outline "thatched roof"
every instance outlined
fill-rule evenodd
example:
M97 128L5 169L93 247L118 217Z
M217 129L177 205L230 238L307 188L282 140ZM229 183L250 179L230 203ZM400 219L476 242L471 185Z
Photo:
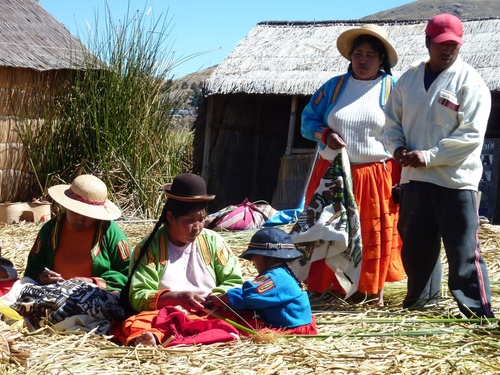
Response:
M60 23L56 20L34 0L0 0L0 66L23 68L28 68L40 71L58 69L77 68L82 66L83 50L81 42L76 38Z
M336 47L337 37L345 30L362 25L361 21L324 21L320 22L264 22L257 24L215 70L207 81L209 91L213 94L224 94L241 92L255 94L311 95L322 83L333 76L347 71L348 61L340 55ZM477 69L492 91L500 91L500 19L464 20L464 36L465 42L460 53L463 59ZM386 29L389 37L399 55L399 62L392 72L397 78L416 61L427 57L424 32L428 20L407 22L395 21L372 21L363 23L377 23Z

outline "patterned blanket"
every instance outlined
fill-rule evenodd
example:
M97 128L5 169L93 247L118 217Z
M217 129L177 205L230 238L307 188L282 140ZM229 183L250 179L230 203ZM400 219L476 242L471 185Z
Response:
M124 318L124 309L118 305L119 293L115 292L109 292L91 284L75 280L67 280L59 283L45 285L41 285L34 283L28 283L23 286L16 300L10 307L23 316L30 329L37 329L44 325L44 320L54 324L59 323L70 317L77 316L85 316L94 321L99 321L105 325L114 320L120 320Z
M291 263L291 268L300 280L305 280L308 275L311 263L317 260L324 259L326 263L335 273L339 282L346 293L346 298L353 294L357 289L360 273L362 248L360 222L357 206L352 191L352 181L349 162L346 151L342 149L337 154L322 178L316 192L290 233L299 250L303 253L303 257Z

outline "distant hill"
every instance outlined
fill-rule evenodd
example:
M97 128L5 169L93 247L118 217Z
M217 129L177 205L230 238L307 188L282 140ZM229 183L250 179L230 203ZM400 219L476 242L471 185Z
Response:
M192 73L186 75L180 78L175 80L176 83L180 83L185 82L189 85L194 82L198 83L203 81L206 80L217 66L216 65L209 68Z
M496 18L500 17L500 0L464 0L460 1L448 0L419 0L401 6L367 16L360 19L364 21L371 20L425 20L429 19L435 15L442 13L448 13L453 14L464 20L483 18Z
M175 112L172 114L175 116L176 122L183 126L189 126L196 114L197 109L195 105L203 87L204 83L216 67L215 66L193 73L191 73L178 79L173 80L172 84L173 86L169 97L178 103L175 107Z

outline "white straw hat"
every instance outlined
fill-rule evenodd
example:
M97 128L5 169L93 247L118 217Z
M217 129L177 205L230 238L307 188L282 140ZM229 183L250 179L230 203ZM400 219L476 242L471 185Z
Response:
M387 38L387 32L380 26L373 24L366 24L361 27L347 30L340 35L337 40L337 47L342 56L349 60L350 60L349 54L352 48L353 43L358 36L365 35L370 35L380 40L384 45L388 55L388 61L391 68L397 64L398 60L397 54L394 48Z
M71 185L57 185L48 189L49 195L58 203L65 208L69 210L88 217L99 220L113 220L117 219L121 216L121 212L119 208L107 198L107 188L104 182L92 175L80 175L74 179Z

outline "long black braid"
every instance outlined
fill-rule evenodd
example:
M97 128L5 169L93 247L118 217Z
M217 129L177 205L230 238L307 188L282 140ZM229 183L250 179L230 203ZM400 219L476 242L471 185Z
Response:
M166 202L163 208L160 216L151 233L150 233L141 249L140 255L136 262L138 264L141 257L146 253L158 230L165 224L167 224L167 212L170 211L175 218L189 214L197 211L206 210L207 202L184 202L169 198ZM129 277L130 277L135 270L135 264L134 268Z
M148 252L148 249L157 232L162 226L167 224L167 213L171 211L174 217L184 216L185 215L202 210L206 210L207 202L183 202L172 199L167 199L160 216L152 231L147 238L140 250L140 253L138 257L135 261L129 274L127 282L123 288L120 295L120 305L124 308L126 317L133 315L137 312L132 307L130 303L129 296L131 281L132 277L138 266L142 257Z
M161 214L152 231L147 238L141 249L139 257L135 261L134 267L132 271L129 276L129 278L131 277L137 267L136 264L138 264L143 255L146 253L153 239L158 231L167 221L167 214L168 208L166 202L162 210Z

